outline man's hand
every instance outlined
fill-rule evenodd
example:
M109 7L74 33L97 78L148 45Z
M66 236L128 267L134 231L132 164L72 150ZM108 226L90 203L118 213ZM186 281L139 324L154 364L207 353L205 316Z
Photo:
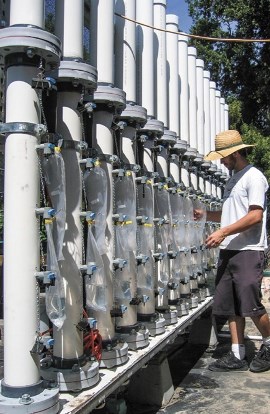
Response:
M206 214L204 210L202 209L194 209L193 211L194 221L198 221L203 219L204 215Z
M219 246L225 238L226 237L224 234L222 229L221 229L214 232L209 236L208 237L205 242L207 248L215 248Z

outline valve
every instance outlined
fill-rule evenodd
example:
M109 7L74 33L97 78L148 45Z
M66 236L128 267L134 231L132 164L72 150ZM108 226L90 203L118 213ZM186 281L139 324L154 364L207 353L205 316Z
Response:
M90 169L94 168L95 164L95 160L92 158L86 158L79 161L80 164L85 166L86 169Z
M162 217L158 218L154 218L153 221L158 225L160 225L167 224L165 219Z
M136 219L138 224L142 224L141 225L146 223L147 221L148 223L149 217L147 216L137 216Z
M120 269L121 271L127 264L127 260L119 258L117 258L113 260L113 264L114 270Z
M54 273L50 271L43 271L41 272L35 272L34 275L38 281L39 282L45 284L43 285L48 285L52 284L55 279L55 273Z
M117 175L119 177L124 177L125 172L124 169L114 169L113 171L112 169L112 174Z
M50 77L40 78L42 77L37 77L32 79L32 88L37 89L45 90L48 91L53 90L57 90L56 81L54 78ZM29 48L28 50L30 50Z
M141 297L141 302L144 303L148 302L150 299L151 298L147 295L143 294Z
M123 223L127 221L127 215L126 215L122 213L118 214L114 214L113 213L112 218L115 224L118 223Z
M157 295L159 296L163 296L165 292L165 288L163 288L159 287L157 290Z
M54 218L56 213L55 211L56 210L51 207L45 207L41 208L36 208L35 210L37 215L43 215L43 219L52 219Z
M179 285L177 285L179 284L173 281L172 282L168 282L168 283L167 285L170 290L176 290Z
M163 260L163 259L165 255L164 253L153 253L153 258L154 256L155 261L159 261Z
M81 271L89 276L92 276L97 269L97 266L95 262L90 262L86 265L81 265L80 268Z
M176 251L168 251L168 253L167 253L169 258L171 259L175 259L178 254L178 252Z
M127 306L122 304L123 305L121 305L117 308L113 308L110 312L111 316L114 317L123 317L123 315L127 310Z
M84 211L86 212L81 212L80 215L82 217L84 217L88 224L91 224L95 218L96 214L92 211Z
M137 265L144 264L149 260L149 256L148 256L141 254L137 256L136 257Z
M43 150L43 154L46 156L51 155L55 153L56 146L52 143L44 143L39 145L38 146L37 144L36 149L41 149Z

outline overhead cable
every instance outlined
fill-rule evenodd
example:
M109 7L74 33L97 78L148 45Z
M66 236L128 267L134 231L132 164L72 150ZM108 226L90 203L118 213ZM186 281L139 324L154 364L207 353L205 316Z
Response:
M180 31L172 31L152 26L145 23L139 22L124 15L115 12L115 15L124 19L135 23L139 25L147 27L155 30L164 32L168 33L177 34L191 38L200 40L204 40L213 42L242 43L269 43L270 39L266 39L260 38L262 39L248 38L226 38L214 37L198 35L190 34Z

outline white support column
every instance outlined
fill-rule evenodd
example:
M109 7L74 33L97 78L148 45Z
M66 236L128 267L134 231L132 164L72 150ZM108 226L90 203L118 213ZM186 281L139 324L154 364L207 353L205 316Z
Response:
M189 95L188 72L188 39L186 36L178 35L178 60L179 82L179 87L180 123L180 138L183 143L184 148L189 140L189 124L190 126L189 117ZM185 186L189 188L189 179L188 172L185 168L181 168L181 179Z
M180 112L180 139L188 142L189 138L189 96L188 73L188 39L186 36L178 35L178 62L179 80Z
M154 69L154 62L153 55L154 57L153 40L153 28L152 30L154 19L153 0L148 0L146 3L145 0L136 0L136 18L137 22L144 23L152 27L142 26L138 24L136 29L137 51L137 103L147 109L148 118L154 118L154 75L153 77Z
M114 80L114 27L114 0L91 0L90 5L90 25L91 33L98 33L98 36L90 36L90 64L98 69L98 82L112 85Z
M42 0L21 2L13 0L10 9L10 24L15 26L2 28L0 32L0 47L5 69L5 122L2 127L7 134L5 144L5 175L4 198L5 202L4 221L4 313L5 322L4 361L4 378L1 383L0 411L4 413L26 412L30 414L42 411L54 413L59 411L58 395L59 389L48 390L41 379L39 357L37 350L39 338L39 287L35 275L40 269L39 244L39 224L37 220L36 210L39 205L39 165L37 151L41 133L46 128L41 125L41 111L39 98L37 92L32 86L32 79L37 76L40 63L42 58L44 68L48 68L47 56L56 66L60 59L60 48L59 40L44 31L44 5Z
M189 138L188 142L191 148L197 148L197 101L196 78L196 61L197 51L195 47L189 46L188 49L188 75L189 97Z
M168 119L167 84L167 64L166 41L166 34L164 31L156 30L154 32L154 62L156 62L154 69L155 73L154 101L155 107L155 118L159 120L164 123L164 127L167 129L169 124ZM163 30L167 29L166 28L166 0L154 0L154 26Z
M225 129L225 100L222 96L220 99L220 132L224 131Z
M63 249L63 255L65 260L60 263L60 271L65 283L66 295L66 319L61 330L54 329L54 357L61 359L74 359L83 355L83 345L82 334L76 327L82 316L82 278L79 268L82 262L82 235L80 214L81 210L81 179L79 163L79 153L74 147L65 149L65 145L62 154L65 166L66 184L66 228ZM82 58L82 36L81 36L83 24L83 0L72 0L68 1L62 0L58 0L56 4L56 26L64 47L63 54L65 60L74 57L75 52L77 58ZM57 124L56 129L59 134L64 137L64 142L69 141L75 143L81 140L82 134L82 127L80 119L80 115L77 109L78 103L80 99L80 92L70 87L70 91L58 91L57 114ZM70 39L73 39L70 45ZM69 338L73 338L71 342Z
M199 154L203 155L204 153L204 61L201 59L196 59L196 80L197 102L197 147L196 147L199 153Z
M118 47L115 47L115 86L126 91L126 98L127 102L136 103L136 36L135 23L117 16L115 16L115 43ZM136 20L136 0L116 0L115 5L115 11L119 14L121 14L133 20Z
M211 151L215 149L215 145L216 127L216 83L212 81L210 81L210 145Z
M224 107L224 130L228 130L229 128L229 108L228 104L225 104Z
M211 149L211 138L210 117L210 73L208 70L204 70L204 124L204 150L203 154L205 154L205 155L209 153ZM210 195L211 193L211 185L209 181L205 179L205 190L206 194Z
M216 103L216 133L217 135L220 131L221 133L221 124L220 107L220 95L221 95L220 91L216 89L215 95Z
M204 143L203 154L206 154L205 155L209 153L211 149L211 145L210 139L211 135L210 122L210 73L208 70L204 70L203 74L204 86Z
M168 98L169 106L168 104L169 118L169 129L175 132L178 138L180 136L179 113L180 113L179 100L179 82L178 75L179 77L178 64L178 35L176 34L166 32L167 53L168 71L167 70L168 88ZM166 29L172 32L178 32L178 16L170 14L166 16Z

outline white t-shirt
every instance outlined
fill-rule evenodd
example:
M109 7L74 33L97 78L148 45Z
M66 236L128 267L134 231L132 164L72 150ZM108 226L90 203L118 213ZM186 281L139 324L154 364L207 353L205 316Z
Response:
M221 249L240 250L263 250L267 247L266 224L266 193L268 188L268 184L264 175L256 168L251 165L249 165L233 175L226 184L224 191L223 204L221 220L221 228L225 227L239 220L248 213L249 206L253 205L263 207L263 221L242 232L226 237L220 246Z

